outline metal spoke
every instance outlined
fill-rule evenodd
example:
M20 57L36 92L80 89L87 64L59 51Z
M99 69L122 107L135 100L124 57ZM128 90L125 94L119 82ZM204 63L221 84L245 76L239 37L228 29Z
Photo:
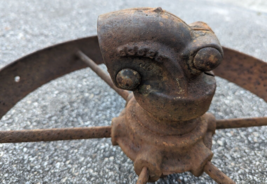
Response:
M248 127L257 126L266 126L267 124L267 117L263 117L259 118L249 118L237 119L219 120L216 121L216 129L236 128Z
M116 87L109 76L92 60L82 52L80 51L77 52L78 57L90 67L99 77L103 80L113 89L124 99L126 100L129 94L129 92L124 90L122 90Z
M149 173L147 167L143 167L143 168L139 176L136 184L146 184L148 181L149 177Z
M67 140L82 139L97 138L101 138L110 137L111 135L111 126L104 126L102 127L95 127L73 128L51 129L43 129L27 130L5 131L0 131L0 143L11 143L28 142L49 141Z
M214 180L218 183L221 184L235 184L235 182L233 181L221 171L210 162L206 162L208 163L204 166L204 171Z

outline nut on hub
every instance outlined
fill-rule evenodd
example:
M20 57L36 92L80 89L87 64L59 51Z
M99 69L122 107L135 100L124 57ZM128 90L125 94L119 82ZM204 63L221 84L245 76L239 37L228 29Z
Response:
M140 84L141 78L140 74L136 71L128 68L124 69L121 69L123 70L119 71L116 77L117 86L122 89L131 90L133 90Z
M214 69L218 66L219 66L223 58L221 53L216 49L214 48L209 47L201 49L200 49L195 56L193 62L195 67L201 71L210 71Z

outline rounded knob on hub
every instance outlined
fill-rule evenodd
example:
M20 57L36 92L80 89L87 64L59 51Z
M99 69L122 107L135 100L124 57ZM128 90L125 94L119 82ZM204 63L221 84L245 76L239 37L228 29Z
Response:
M218 66L219 66L223 58L221 53L216 49L214 48L209 47L201 49L200 49L195 56L193 63L195 68L201 71L210 71L214 69Z
M132 90L136 89L138 85L139 85L141 81L141 77L139 73L137 71L127 68L128 69L123 69L119 71L116 77L117 87L122 88L120 89Z

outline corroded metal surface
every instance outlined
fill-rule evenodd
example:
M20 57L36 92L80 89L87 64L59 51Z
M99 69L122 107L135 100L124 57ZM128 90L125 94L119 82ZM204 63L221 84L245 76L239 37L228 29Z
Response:
M141 77L139 73L137 71L130 69L126 69L128 68L124 69L117 73L116 80L118 85L121 89L132 90L136 89L139 85L141 81Z
M217 67L221 63L223 56L222 49L215 35L208 25L202 22L198 22L188 25L179 18L160 8L137 8L114 12L100 16L98 20L98 35L101 52L106 65L113 81L118 88L126 89L123 81L129 78L133 80L137 77L133 73L140 75L135 86L128 89L134 92L128 97L126 108L121 112L120 116L112 120L112 144L120 146L126 155L134 161L135 172L139 175L145 167L149 169L149 181L157 181L161 176L189 171L198 176L202 174L204 165L210 161L213 155L211 151L212 136L215 132L216 122L213 115L205 114L209 107L216 88L214 76L210 73L205 73ZM133 72L124 72L129 70Z
M138 179L137 184L146 184L148 181L149 177L149 173L147 168L145 167L144 166L140 174Z
M213 165L211 162L207 162L207 163L204 168L205 172L219 184L235 184L235 182L234 182L228 177Z
M68 140L82 139L97 138L101 138L110 137L111 133L111 129L110 125L105 127L94 127L90 128L86 127L82 128L73 128L51 129L46 129L28 130L6 131L0 131L0 143L8 143L29 142L47 141Z
M210 161L213 155L211 151L211 139L216 127L214 116L206 114L198 118L191 121L181 122L161 121L154 117L150 116L147 112L142 109L133 96L132 96L128 102L125 110L122 112L120 116L112 120L112 141L114 145L119 145L127 156L134 161L135 172L139 175L143 167L147 167L150 174L150 181L157 181L161 176L176 173L180 173L190 171L196 176L202 175L204 165L208 161Z
M12 63L1 69L0 74L0 118L12 107L20 100L28 94L39 87L48 82L59 77L76 70L86 67L86 64L80 60L76 55L76 53L79 49L92 58L98 64L102 64L102 57L98 47L98 41L96 36L95 36L64 43L38 51L20 59Z
M148 112L162 119L176 121L183 121L192 119L204 114L208 109L215 91L215 81L214 77L206 74L196 68L193 63L193 58L200 49L209 47L216 49L222 54L222 49L217 38L209 27L205 23L199 22L195 23L190 26L177 17L159 8L154 9L150 8L138 9L133 9L123 10L99 16L98 23L98 36L102 55L111 77L114 83L119 87L116 79L117 73L126 68L130 68L139 72L142 79L140 84L133 92L138 103ZM205 53L212 56L215 53Z
M224 60L220 66L214 70L215 75L226 79L229 81L234 83L255 94L266 101L267 103L267 65L265 62L253 57L228 48L224 48L224 51L225 55Z
M236 119L218 120L216 122L216 129L234 128L248 127L257 126L267 126L267 117L262 117L260 118L250 118Z

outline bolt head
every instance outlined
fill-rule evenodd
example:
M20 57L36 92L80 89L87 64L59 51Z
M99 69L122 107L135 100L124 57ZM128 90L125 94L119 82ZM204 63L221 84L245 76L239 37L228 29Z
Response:
M221 53L216 49L214 48L208 47L206 48L200 49L195 56L194 59L193 63L195 68L201 71L210 71L214 69L218 66L219 66L223 58Z
M116 77L117 87L122 88L120 89L132 90L136 89L138 85L139 85L141 81L141 77L139 73L137 71L130 69L126 68L128 69L123 69L119 71Z

